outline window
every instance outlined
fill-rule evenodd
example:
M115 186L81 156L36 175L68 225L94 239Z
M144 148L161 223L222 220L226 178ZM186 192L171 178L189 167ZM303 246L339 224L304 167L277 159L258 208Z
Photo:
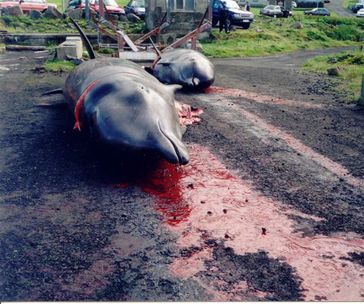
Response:
M173 0L172 6L173 4L173 9L177 10L192 11L195 9L195 0Z

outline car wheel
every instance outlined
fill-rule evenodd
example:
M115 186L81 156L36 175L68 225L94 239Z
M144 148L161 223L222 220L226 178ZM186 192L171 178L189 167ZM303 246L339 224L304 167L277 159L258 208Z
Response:
M230 31L232 28L232 22L230 18L229 17L226 21L228 31Z
M243 25L242 23L242 28L245 29L249 29L250 25L250 23L244 23Z

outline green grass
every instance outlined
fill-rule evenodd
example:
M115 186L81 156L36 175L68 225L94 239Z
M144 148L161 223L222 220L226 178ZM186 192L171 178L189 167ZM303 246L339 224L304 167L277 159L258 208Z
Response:
M0 54L4 53L5 51L5 44L1 43L0 44Z
M355 5L358 1L356 0L344 0L342 4L343 7L346 8L350 8Z
M7 16L3 15L5 16L0 16L0 29L6 30L11 33L27 32L28 33L47 33L72 32L76 32L75 28L68 22L63 19L44 19L46 18L38 19L32 19L27 16ZM86 25L85 20L81 20L77 23L79 23L81 27L85 29Z
M48 0L48 3L53 3L57 5L57 9L62 12L63 11L62 8L62 0ZM130 1L128 0L116 0L116 1L119 5L119 6L123 7ZM68 0L65 1L65 5L64 10L67 6Z
M46 71L51 72L69 72L73 70L75 66L72 62L68 61L60 60L47 60L43 65L43 67Z
M217 29L213 29L212 33L216 39L203 43L203 48L205 55L215 57L237 57L260 56L282 53L286 53L302 49L311 49L355 45L361 45L364 41L364 32L362 26L362 21L354 18L330 17L314 17L298 14L291 18L276 18L263 17L256 14L255 19L249 30L242 30L238 29L227 35L223 32L219 33ZM303 29L296 29L292 26L297 22L299 22L303 25Z
M362 76L364 73L364 52L360 51L356 51L354 52L342 52L332 55L322 56L318 56L307 61L304 65L304 69L308 71L327 74L327 68L338 67L339 69L339 76L336 77L339 85L335 89L340 92L345 92L353 103L359 99L360 95Z
M5 30L11 33L61 33L75 33L77 32L73 25L66 20L62 19L31 19L27 16L0 16L0 30ZM146 31L145 22L128 23L119 22L119 27L123 29L127 33L142 33ZM88 33L97 32L91 29L91 30L86 27L87 23L84 19L78 21L78 24Z

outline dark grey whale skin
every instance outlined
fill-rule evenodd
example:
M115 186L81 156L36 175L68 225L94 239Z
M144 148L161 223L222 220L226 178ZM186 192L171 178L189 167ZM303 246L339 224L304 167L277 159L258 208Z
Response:
M186 164L189 160L188 150L182 140L182 132L175 108L174 93L181 86L168 86L161 83L154 77L132 62L115 58L97 58L83 63L70 73L66 80L63 93L71 110L74 111L78 100L85 90L88 90L80 111L79 118L81 129L86 129L101 142L127 149L152 150L157 152L168 161L172 163Z
M155 65L153 71L154 76L163 83L168 84L177 84L182 85L185 90L202 90L212 85L215 78L215 72L213 64L202 54L196 51L189 49L172 49L161 54L161 58Z

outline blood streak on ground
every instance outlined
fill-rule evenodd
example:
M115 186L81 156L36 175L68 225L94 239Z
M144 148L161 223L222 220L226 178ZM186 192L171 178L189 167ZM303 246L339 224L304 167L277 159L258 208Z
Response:
M356 301L363 300L364 288L364 280L362 267L349 261L343 262L342 257L346 257L349 252L360 252L364 250L364 240L357 236L340 235L305 237L295 231L294 223L285 211L281 203L266 197L254 189L250 182L239 178L231 173L206 148L192 144L189 148L191 159L189 165L177 167L165 163L149 176L147 180L139 183L142 190L156 197L156 210L162 214L169 228L180 235L178 245L182 248L200 247L202 250L188 257L182 257L175 260L170 269L177 277L192 277L204 268L204 262L211 258L211 252L204 248L204 235L208 234L211 239L225 240L225 245L231 247L236 254L242 255L263 250L272 258L280 258L296 269L298 276L303 279L302 285L305 300L314 300L318 297L333 301L337 300ZM266 234L262 234L262 226L266 229ZM313 216L312 220L319 220Z
M259 128L268 132L273 136L280 138L283 141L292 149L317 163L349 184L355 187L364 188L364 180L360 178L352 176L346 168L340 164L315 151L288 133L267 122L258 116L242 108L228 100L221 99L220 97L219 102L224 102L228 103L230 108L240 113L251 122L259 127ZM217 88L213 87L211 92L222 93L226 96L235 96L234 92L240 90ZM249 99L251 97L244 97Z
M205 269L205 262L213 258L212 250L205 245L206 236L216 240L224 240L225 244L233 249L235 254L242 255L249 253L255 253L261 250L268 252L269 257L283 260L294 268L298 277L302 279L301 285L305 300L358 301L364 299L364 279L362 267L350 261L343 262L342 258L348 257L348 252L364 252L364 240L356 235L339 235L306 237L295 231L294 221L289 217L293 213L317 222L322 219L293 210L289 210L279 202L264 196L254 188L250 182L239 178L230 172L206 148L196 145L189 145L190 163L185 166L175 166L163 161L156 170L150 170L146 178L135 182L141 189L155 198L155 209L162 215L167 226L179 235L177 245L182 248L201 248L190 255L175 259L170 268L171 272L178 277L192 278L204 285L196 275ZM310 158L354 186L361 185L362 181L349 175L345 168L311 149L290 135L266 122L257 116L233 104L233 108L237 110L253 123L272 134L281 138L288 146ZM214 283L207 287L212 290L215 299L234 300L236 296L214 288ZM241 290L243 301L245 282L235 282ZM257 290L257 298L265 294Z
M237 89L229 88L231 89L213 86L207 89L206 88L206 93L215 94L219 94L227 96L236 97L240 97L248 99L259 103L272 104L282 105L294 107L313 108L321 108L322 106L321 104L304 102L295 100L289 100L287 99L274 97L266 95L259 94L255 92L251 92L239 89Z

